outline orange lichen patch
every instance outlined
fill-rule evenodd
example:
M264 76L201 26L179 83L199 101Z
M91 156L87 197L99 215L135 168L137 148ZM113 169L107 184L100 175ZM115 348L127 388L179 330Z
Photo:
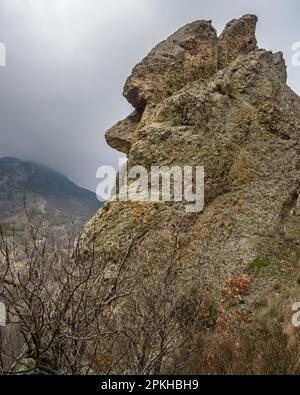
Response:
M190 258L190 254L188 250L185 251L181 251L181 253L178 260L179 264L183 266L184 265L188 263Z
M215 211L218 212L222 211L225 207L225 203L223 202L219 202L221 203L217 203L214 207Z
M214 221L217 216L221 216L221 218L228 218L228 214L224 213L224 210L226 205L224 202L220 202L211 207L211 211L203 221L202 223L203 227L205 227L209 225Z
M239 213L244 214L248 213L249 211L247 208L240 206L238 208Z
M206 218L208 219L205 219L202 223L203 226L205 227L211 223L211 218Z
M140 202L136 201L138 202L130 202L131 209L133 210L132 219L133 223L143 216L146 222L150 220L153 216L153 212L154 204L151 202Z
M229 214L225 212L226 213L223 213L221 217L222 219L222 223L225 223L229 221L230 220L230 216Z
M222 224L227 226L228 227L232 222L232 214L227 212L223 213L218 219L218 222Z
M131 205L134 211L134 215L133 217L134 221L136 219L143 213L144 209L144 204L141 202L132 202Z
M251 113L250 109L246 107L240 107L239 110L239 115L242 120L245 120L249 118L251 114Z
M251 177L249 173L247 164L247 160L244 155L240 159L238 166L237 173L237 178L243 183L248 184L250 183L252 178Z

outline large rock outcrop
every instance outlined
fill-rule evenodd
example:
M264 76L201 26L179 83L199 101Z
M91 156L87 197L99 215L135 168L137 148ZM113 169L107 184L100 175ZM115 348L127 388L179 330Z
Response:
M297 228L298 198L300 191L300 99L287 85L287 75L282 53L275 53L257 48L255 33L257 18L250 14L229 23L219 38L210 21L197 21L185 26L156 47L133 70L125 85L124 95L135 108L133 114L110 129L106 134L107 144L128 155L128 166L142 165L149 169L151 165L197 165L205 167L205 208L201 213L187 214L183 203L145 203L109 201L85 228L82 240L87 257L92 249L98 254L109 254L111 261L106 276L113 279L118 263L117 256L127 254L126 268L141 267L138 281L143 282L146 270L152 270L158 283L170 267L170 260L165 257L170 253L180 270L174 286L176 297L187 297L195 289L205 298L213 297L227 278L256 269L274 246L282 243L294 253L298 242ZM296 285L297 263L272 270L269 257L267 272L253 274L252 292L249 301L272 289L274 282L279 280L284 288ZM132 248L132 239L137 241Z

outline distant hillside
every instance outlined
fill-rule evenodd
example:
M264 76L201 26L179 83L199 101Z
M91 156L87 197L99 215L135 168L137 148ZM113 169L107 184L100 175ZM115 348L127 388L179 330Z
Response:
M83 223L87 221L96 211L101 206L101 202L98 201L95 194L74 184L64 176L42 165L31 162L26 162L13 158L0 158L0 223L7 228L16 228L21 231L24 226L25 220L25 206L27 211L32 218L42 220L44 226L55 231L56 235L60 235L63 233L74 232L79 230Z

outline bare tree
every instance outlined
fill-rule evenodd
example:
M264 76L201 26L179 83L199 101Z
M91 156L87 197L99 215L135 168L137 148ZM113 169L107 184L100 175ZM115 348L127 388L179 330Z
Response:
M154 373L161 373L163 365L168 364L175 352L179 350L182 340L182 312L178 306L180 297L178 278L183 276L183 268L179 265L180 243L180 226L175 224L157 244L152 242L143 228L138 229L134 235L129 236L118 252L105 252L105 247L101 252L94 250L93 240L89 240L88 248L80 242L85 238L80 238L73 252L71 247L66 254L50 243L41 230L40 224L33 225L28 217L28 238L20 245L15 237L7 238L1 230L0 235L0 254L1 258L0 287L0 298L7 306L8 325L3 331L3 339L0 351L2 374L50 374L133 373L141 374Z
M29 240L20 247L13 237L7 238L0 229L0 254L1 258L0 299L5 303L7 310L7 327L3 330L0 354L2 374L90 374L97 365L97 371L103 371L105 365L110 358L105 358L104 354L109 352L104 345L104 339L113 335L117 337L121 330L121 326L110 327L109 323L115 316L114 306L122 299L130 294L133 282L124 270L126 261L138 237L131 240L127 252L122 254L112 280L108 285L106 280L107 264L110 260L106 254L96 256L94 252L86 260L79 243L74 251L64 254L48 244L47 238L41 237L39 227L35 227L29 222ZM15 346L13 351L5 343L7 332L15 333ZM98 362L100 354L103 360Z

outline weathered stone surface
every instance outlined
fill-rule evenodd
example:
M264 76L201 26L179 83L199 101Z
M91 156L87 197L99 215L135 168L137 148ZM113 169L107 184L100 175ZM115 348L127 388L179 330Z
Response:
M133 106L137 109L144 108L145 105L151 103L156 104L176 91L183 87L189 82L201 78L208 78L216 72L218 67L218 44L216 31L211 25L211 21L197 21L185 26L171 36L165 41L156 46L146 57L145 59L134 68L132 74L127 81L124 88L124 95Z
M167 240L175 227L179 236L178 262L183 272L176 284L178 297L187 294L194 288L200 289L204 298L215 293L229 276L249 271L253 260L263 252L266 244L280 235L284 238L286 221L297 212L300 181L300 99L286 84L286 68L282 54L258 49L255 36L256 16L246 15L240 19L229 22L219 39L210 22L195 22L184 27L154 49L133 71L125 86L124 94L136 109L135 115L118 124L107 133L107 140L111 146L127 153L129 166L142 165L148 168L152 165L202 165L205 169L205 208L200 214L186 214L184 204L175 204L120 202L108 202L105 206L86 227L83 239L88 251L92 242L97 252L117 250L122 251L136 234L141 232L143 237L136 246L136 252L129 259L129 265L151 265L159 280L168 266L155 247ZM261 284L259 278L253 278L253 299L260 291ZM295 275L291 268L290 275Z
M155 106L193 81L207 80L216 74L221 69L227 66L239 56L253 51L256 47L255 29L257 21L257 17L253 15L246 15L240 19L229 22L218 39L216 31L212 26L210 21L197 21L189 24L180 29L166 40L156 46L133 70L132 74L126 82L123 94L136 110L126 119L119 122L106 133L107 142L114 148L126 154L138 137L135 132L138 120L145 119ZM140 123L139 128L144 124Z
M135 141L135 130L139 123L140 119L140 115L138 111L134 111L130 116L123 120L119 122L106 132L106 140L109 145L117 150L126 154L129 154L132 145Z
M228 23L225 28L219 39L219 66L220 68L224 67L241 54L245 54L250 52L257 48L257 42L255 34L257 19L256 15L247 15L237 20L235 19Z

